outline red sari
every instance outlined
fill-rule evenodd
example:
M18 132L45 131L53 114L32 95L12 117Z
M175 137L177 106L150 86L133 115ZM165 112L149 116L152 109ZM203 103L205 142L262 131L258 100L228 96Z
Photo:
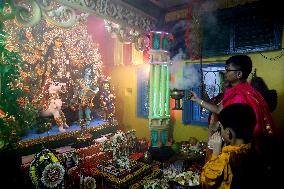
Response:
M223 102L222 100L223 107L225 107L231 104L236 103L244 103L249 105L253 108L256 115L256 125L254 131L254 136L258 138L264 135L272 136L275 135L274 127L270 111L268 106L266 102L260 93L253 88L248 82L244 82L237 85L231 88L226 89L224 95Z

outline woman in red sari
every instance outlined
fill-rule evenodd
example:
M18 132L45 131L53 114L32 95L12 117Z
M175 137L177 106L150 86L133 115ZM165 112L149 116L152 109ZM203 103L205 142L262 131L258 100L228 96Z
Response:
M191 100L199 104L203 107L214 113L219 114L222 109L227 106L236 103L242 103L250 105L254 109L256 116L257 122L254 131L254 136L257 138L265 136L271 136L275 135L275 130L270 111L268 106L266 102L260 93L253 88L247 81L247 79L252 70L252 62L250 58L246 55L236 55L231 57L226 61L225 74L225 80L229 83L231 87L226 88L224 92L224 97L222 101L218 105L212 104L201 99L193 92Z
M276 151L276 144L276 134L275 127L273 123L271 114L268 106L266 102L260 93L251 86L247 81L247 79L252 70L252 62L249 56L245 55L236 55L231 57L226 61L225 74L225 80L230 86L225 89L224 94L223 100L217 105L206 102L198 97L193 91L191 100L199 104L213 113L219 114L223 108L235 103L242 103L247 104L252 107L255 113L256 117L256 124L254 129L254 133L255 147L256 149L265 161L274 162L271 158ZM219 128L209 127L209 132L213 134L212 129L216 131Z
M236 55L231 57L226 61L225 76L225 80L229 83L230 87L226 88L224 92L224 96L222 101L218 105L212 104L201 99L193 92L191 100L199 104L203 107L214 113L219 114L223 108L235 103L241 103L249 105L254 110L256 117L256 124L253 132L255 148L259 155L258 160L262 162L260 166L264 168L264 175L266 175L267 179L276 182L279 177L278 170L282 170L283 165L282 160L278 153L279 149L279 142L280 136L278 137L276 136L277 132L275 127L273 123L271 113L267 104L265 100L262 95L247 82L247 79L252 70L252 62L250 58L246 55ZM218 128L210 127L216 131Z

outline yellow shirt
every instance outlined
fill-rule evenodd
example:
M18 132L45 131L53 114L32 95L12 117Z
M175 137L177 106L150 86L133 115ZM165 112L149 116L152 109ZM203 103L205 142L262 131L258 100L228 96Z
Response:
M232 181L233 175L230 164L229 164L231 152L237 153L240 152L246 151L251 149L251 145L249 144L240 144L242 145L232 146L231 145L223 147L221 154L217 156L213 155L212 156L210 160L205 164L202 170L201 177L201 183L207 186L216 186L219 182L220 184L219 189L229 189L231 185Z

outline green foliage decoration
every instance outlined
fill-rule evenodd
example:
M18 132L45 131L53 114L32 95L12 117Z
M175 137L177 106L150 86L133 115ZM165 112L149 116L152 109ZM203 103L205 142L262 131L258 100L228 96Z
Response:
M21 58L16 52L12 52L5 48L5 40L7 37L6 33L3 30L3 23L0 23L0 93L0 150L9 147L15 148L17 143L20 139L20 137L26 134L27 130L31 128L35 123L36 119L38 116L39 110L30 102L28 90L25 86L25 82L24 77L20 74L24 72L24 64L21 60Z

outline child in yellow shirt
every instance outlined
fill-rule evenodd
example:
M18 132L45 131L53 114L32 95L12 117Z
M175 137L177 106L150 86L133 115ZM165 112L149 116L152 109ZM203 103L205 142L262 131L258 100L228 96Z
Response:
M224 108L219 115L219 121L220 131L213 134L210 142L211 144L213 153L211 158L207 161L202 170L201 177L201 181L203 188L220 188L224 189L235 188L241 189L246 188L256 188L254 180L256 176L255 172L257 168L256 154L253 147L253 132L256 120L255 114L252 108L248 104L235 103Z

